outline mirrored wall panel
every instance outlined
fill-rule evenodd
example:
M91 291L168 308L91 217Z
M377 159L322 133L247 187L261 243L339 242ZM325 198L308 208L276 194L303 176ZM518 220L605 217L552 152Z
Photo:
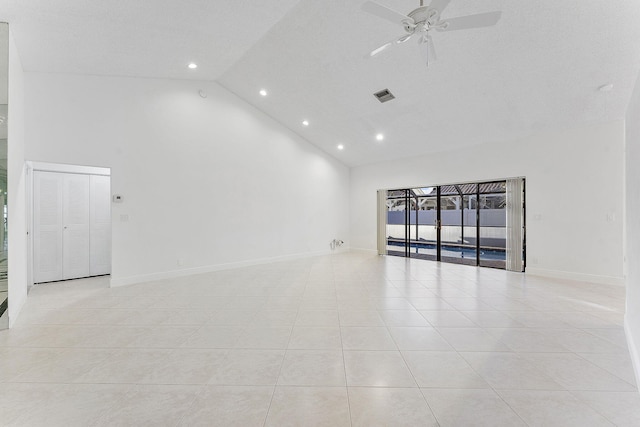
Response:
M7 148L8 126L8 55L9 37L8 24L4 23L0 23L0 207L2 214L0 226L0 329L8 328L8 270L7 221Z

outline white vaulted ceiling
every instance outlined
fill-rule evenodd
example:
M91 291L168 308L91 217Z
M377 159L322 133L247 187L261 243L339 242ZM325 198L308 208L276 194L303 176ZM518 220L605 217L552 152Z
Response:
M207 80L216 81L327 152L351 166L430 153L500 140L515 140L543 130L565 128L589 122L623 118L640 65L640 2L633 0L610 2L602 0L452 0L443 17L502 10L502 19L493 27L433 35L439 59L426 68L413 40L367 60L365 53L403 33L401 28L360 10L363 1L327 0L212 1L208 0L121 0L100 1L72 0L0 0L0 19L9 21L26 71ZM377 0L391 8L406 13L418 6L420 0ZM381 105L371 94L388 87L397 99ZM615 86L608 92L598 91L598 87L611 83ZM191 60L199 64L196 71L185 68ZM385 141L377 142L374 137L377 132L385 133ZM262 87L270 92L266 98L257 93ZM335 149L339 143L346 147L342 152ZM302 127L303 118L311 123Z

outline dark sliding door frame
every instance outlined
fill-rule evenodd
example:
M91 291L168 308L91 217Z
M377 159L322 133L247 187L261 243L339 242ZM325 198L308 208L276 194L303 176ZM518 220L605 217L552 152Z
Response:
M417 258L434 259L433 255L418 254L421 243L419 230L421 225L428 225L420 223L420 200L424 198L435 198L435 261L442 261L443 257L442 242L442 223L443 217L442 212L443 204L442 199L446 193L446 196L459 196L460 220L460 247L463 252L465 248L473 248L473 246L465 245L465 196L467 196L467 211L472 213L472 197L475 198L475 265L496 268L507 268L482 263L481 208L481 197L485 196L506 194L506 180L496 180L471 183L457 184L418 188L414 190L430 189L428 194L418 194L410 188L392 190L388 193L395 192L394 196L388 197L388 200L404 199L404 256ZM415 236L411 236L412 220L411 216L412 204L414 205L415 215ZM525 230L522 255L526 255L526 228ZM416 253L412 255L412 243L416 248ZM447 256L448 262L454 262L451 257ZM442 193L445 186L447 190L445 194ZM398 251L394 254L398 255L403 252ZM523 203L523 219L525 214Z

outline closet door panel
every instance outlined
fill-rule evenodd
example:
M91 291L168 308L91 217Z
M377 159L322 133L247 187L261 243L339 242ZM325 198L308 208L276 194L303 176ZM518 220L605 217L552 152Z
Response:
M91 199L90 216L90 275L99 275L110 274L111 270L111 215L110 192L110 177L104 176L92 175L90 178L90 195Z
M90 271L90 186L90 175L70 174L62 174L64 187L63 204L63 278L68 279L90 276Z
M47 172L34 172L34 282L38 283L59 280L63 279L62 261L63 253L63 174Z

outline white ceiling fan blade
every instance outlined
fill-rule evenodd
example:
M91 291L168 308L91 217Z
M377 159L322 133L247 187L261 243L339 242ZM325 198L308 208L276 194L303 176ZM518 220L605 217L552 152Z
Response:
M364 57L367 58L376 56L390 47L394 45L403 43L407 41L415 35L415 33L410 33L412 34L407 34L400 37L382 45L379 47L373 50L368 54Z
M435 46L434 45L431 36L427 35L421 37L419 41L419 46L422 57L427 66L436 60Z
M441 28L435 28L440 31L454 31L459 30L492 26L498 22L501 16L500 10L495 12L491 12L448 19L443 20L446 24Z
M404 43L410 39L415 35L415 32L411 33L404 35L396 40L396 43L399 44Z
M428 57L429 59L434 61L437 59L434 42L431 36L427 36L427 41Z
M364 57L367 58L373 57L379 54L396 43L393 41L384 44L377 48L373 50Z
M413 22L413 20L407 16L399 12L397 12L391 9L372 1L366 1L362 6L362 10L366 12L370 13L381 18L392 22L397 24L407 20Z
M429 6L430 8L435 9L440 13L447 7L451 0L432 0Z

